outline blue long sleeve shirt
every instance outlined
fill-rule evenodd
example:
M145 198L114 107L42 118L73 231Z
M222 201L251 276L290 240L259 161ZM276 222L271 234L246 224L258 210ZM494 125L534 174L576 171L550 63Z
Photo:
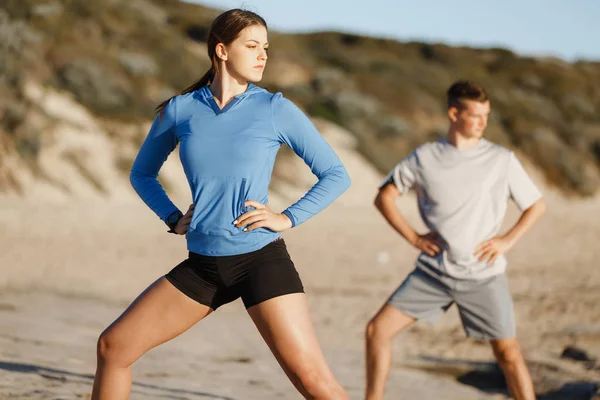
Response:
M170 153L180 144L180 158L193 196L194 212L186 237L188 250L199 254L218 256L241 254L257 250L282 235L267 228L244 231L234 225L234 220L253 208L244 206L246 200L254 200L264 204L268 203L268 188L277 152L282 144L288 145L309 166L319 181L298 201L283 211L295 227L325 208L349 187L350 179L340 160L303 112L279 93L273 94L251 83L245 92L236 96L222 109L218 107L208 85L185 95L176 96L168 103L162 114L157 116L133 164L130 176L131 184L144 202L164 221L168 215L177 210L157 180L158 172Z

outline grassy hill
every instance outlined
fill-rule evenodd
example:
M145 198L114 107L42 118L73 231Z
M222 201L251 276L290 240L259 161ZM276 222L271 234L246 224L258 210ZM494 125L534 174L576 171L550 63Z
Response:
M357 136L362 153L381 171L387 171L416 145L445 135L445 90L456 79L472 79L484 85L492 98L492 113L487 135L491 140L515 149L540 167L549 181L568 193L586 196L595 193L600 186L600 63L584 61L569 63L559 59L522 57L503 49L479 49L413 42L407 43L335 32L289 35L270 32L270 60L262 85L273 91L281 91L300 105L312 116L324 117L348 129ZM9 155L19 157L27 167L43 176L36 161L47 142L47 127L56 122L25 94L26 83L34 81L46 88L68 93L93 114L113 141L132 141L134 146L143 139L143 133L133 137L121 136L115 124L136 124L150 120L157 103L187 86L202 75L209 66L204 41L210 22L220 11L173 0L67 0L59 1L5 0L0 8L0 180L0 191L12 191L18 186L10 166L3 162ZM129 160L121 161L120 170L127 171Z

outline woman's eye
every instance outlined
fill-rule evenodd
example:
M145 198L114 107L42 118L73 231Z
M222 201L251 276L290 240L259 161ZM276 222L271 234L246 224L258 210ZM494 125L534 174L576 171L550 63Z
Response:
M254 45L250 45L251 46L247 46L249 47L247 48L254 49L258 46Z

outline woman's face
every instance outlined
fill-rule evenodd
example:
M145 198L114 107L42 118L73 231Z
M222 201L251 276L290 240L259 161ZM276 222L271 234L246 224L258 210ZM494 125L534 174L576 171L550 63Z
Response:
M225 68L230 75L239 80L243 80L249 82L257 82L261 80L267 60L267 51L269 46L267 36L267 29L261 25L253 25L242 30L236 39L230 44L221 48L226 56L225 61Z

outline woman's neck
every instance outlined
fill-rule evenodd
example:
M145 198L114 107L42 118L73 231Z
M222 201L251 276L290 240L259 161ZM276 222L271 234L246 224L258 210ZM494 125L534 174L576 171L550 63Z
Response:
M230 76L225 76L217 73L214 78L209 87L218 106L221 108L225 107L234 97L246 91L248 87L248 82L235 79Z

